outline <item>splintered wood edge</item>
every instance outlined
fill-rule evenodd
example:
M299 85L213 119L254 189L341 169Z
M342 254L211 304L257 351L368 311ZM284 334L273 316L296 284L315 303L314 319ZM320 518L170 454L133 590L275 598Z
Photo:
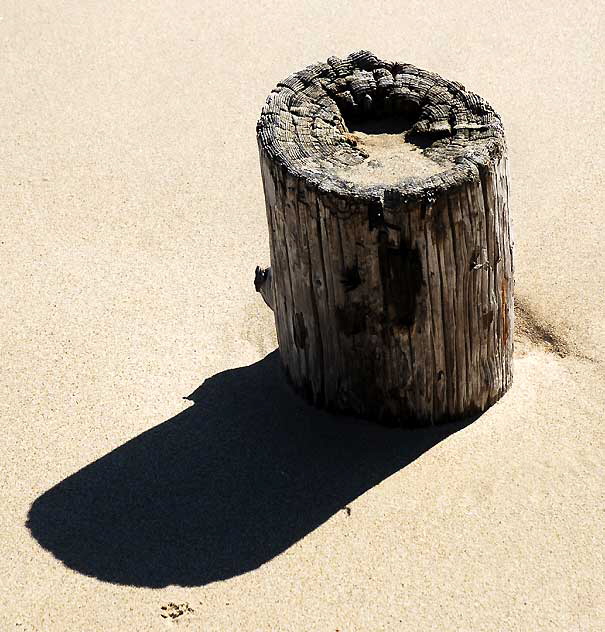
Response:
M443 192L463 184L480 180L482 170L506 153L503 127L500 117L483 98L465 89L463 85L409 64L381 60L369 51L358 51L343 59L331 57L324 63L313 64L281 81L268 96L257 125L257 136L260 152L292 176L304 179L308 185L338 196L355 197L368 202L382 201L387 191L403 200L433 200ZM416 120L410 132L423 139L423 154L444 166L443 172L423 178L406 178L393 187L381 184L362 186L345 181L334 172L343 166L359 164L366 158L351 139L344 117L373 116L378 112L398 115L412 110Z

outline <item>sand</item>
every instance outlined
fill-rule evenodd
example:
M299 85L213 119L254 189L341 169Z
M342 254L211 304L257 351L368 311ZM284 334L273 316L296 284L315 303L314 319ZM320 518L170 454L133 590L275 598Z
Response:
M1 343L0 629L25 631L218 630L604 630L603 466L605 390L604 148L591 140L603 127L603 8L598 4L483 3L458 1L369 4L352 2L216 3L154 1L90 3L41 1L4 3L0 11L0 189ZM252 288L254 266L268 262L267 230L254 127L264 98L277 81L309 63L361 48L437 72L484 96L502 115L509 142L519 318L514 388L473 424L404 435L324 415L290 394L276 367L273 316Z
M389 186L394 186L407 179L414 178L420 180L444 171L452 167L452 163L440 164L425 155L422 149L407 139L405 130L396 129L393 125L382 125L377 121L373 121L368 125L364 125L350 131L348 137L364 155L364 161L353 165L347 165L334 170L335 175L347 182L357 186L366 187L382 184Z

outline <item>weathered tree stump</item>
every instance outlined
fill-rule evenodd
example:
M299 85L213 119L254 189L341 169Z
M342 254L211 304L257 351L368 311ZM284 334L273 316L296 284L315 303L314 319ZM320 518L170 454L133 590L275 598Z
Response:
M334 57L297 72L278 84L268 97L256 128L270 237L271 269L258 269L254 284L274 311L281 360L292 383L317 405L387 423L406 426L427 425L476 414L493 404L506 392L512 382L513 322L513 253L509 218L506 146L500 118L484 100L457 83L407 64L383 61L362 50L342 60Z

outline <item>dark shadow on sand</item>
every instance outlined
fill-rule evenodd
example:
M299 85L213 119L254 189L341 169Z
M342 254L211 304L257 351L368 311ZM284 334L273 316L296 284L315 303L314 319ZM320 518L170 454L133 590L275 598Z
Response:
M203 383L189 398L195 405L135 438L77 472L39 497L30 508L27 525L36 541L72 569L107 582L148 587L162 587L168 585L197 586L229 578L257 568L308 534L361 494L407 465L440 441L467 424L460 423L424 430L407 431L385 428L347 417L333 416L310 407L290 389L280 369L276 351L255 364L217 374Z

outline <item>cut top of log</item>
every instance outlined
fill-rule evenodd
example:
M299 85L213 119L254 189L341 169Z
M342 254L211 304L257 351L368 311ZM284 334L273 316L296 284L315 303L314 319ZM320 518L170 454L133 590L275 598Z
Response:
M459 184L480 179L479 167L490 164L505 153L504 133L500 117L483 98L467 90L460 84L409 64L381 60L369 51L351 53L346 59L331 57L324 63L313 64L281 81L268 97L257 125L259 146L273 162L294 176L303 178L323 191L348 196L352 195L369 201L383 198L386 190L397 192L402 199L429 199Z

